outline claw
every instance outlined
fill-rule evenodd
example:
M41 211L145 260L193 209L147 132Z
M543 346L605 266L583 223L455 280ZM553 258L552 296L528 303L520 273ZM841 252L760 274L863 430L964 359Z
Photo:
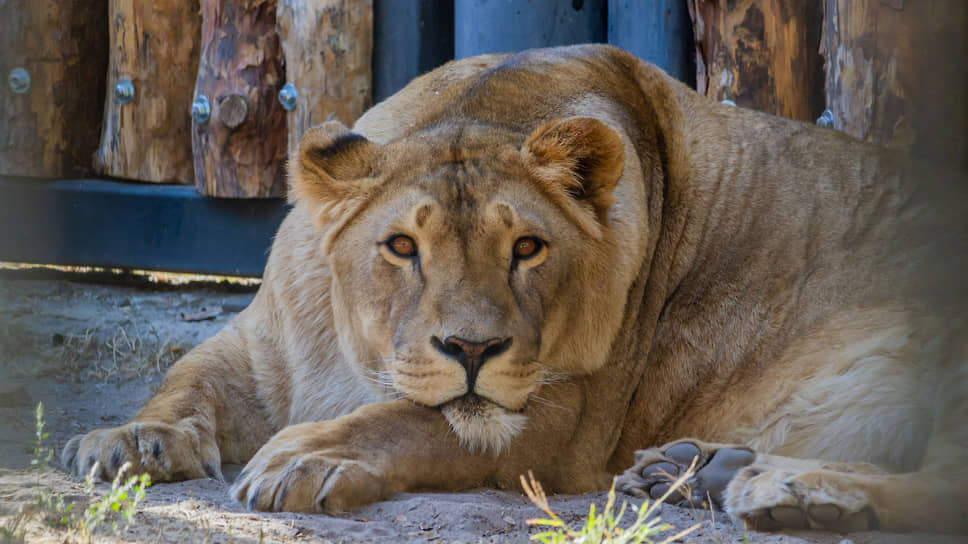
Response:
M84 435L76 435L67 444L64 449L61 460L65 469L69 471L72 475L77 476L77 465L76 463L79 450L80 442Z
M110 465L109 469L111 473L115 473L122 464L122 453L120 444L114 447L111 454Z
M248 509L252 511L258 511L258 501L261 490L261 486L256 488L254 492L249 492L249 498L247 504Z
M206 461L203 465L203 469L207 477L214 480L221 481L225 481L221 474L220 470L216 469L211 463L207 462Z

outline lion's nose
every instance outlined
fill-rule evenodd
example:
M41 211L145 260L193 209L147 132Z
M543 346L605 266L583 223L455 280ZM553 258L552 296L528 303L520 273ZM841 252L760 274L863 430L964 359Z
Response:
M507 351L511 344L511 338L502 339L496 338L489 339L482 342L477 342L453 336L449 336L442 341L434 335L430 341L436 349L445 355L458 361L465 369L468 379L468 390L473 391L475 381L481 366L489 359Z

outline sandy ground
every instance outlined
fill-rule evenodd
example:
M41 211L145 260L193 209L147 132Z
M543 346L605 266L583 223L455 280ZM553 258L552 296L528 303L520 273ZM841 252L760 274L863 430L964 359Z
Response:
M140 286L104 286L58 279L29 279L0 272L0 543L4 543L3 528L10 528L23 512L28 512L23 542L62 542L71 538L63 529L50 528L32 508L41 492L51 492L80 503L78 512L87 500L82 484L56 469L42 473L24 471L32 458L35 405L43 401L50 444L58 451L72 435L95 428L121 424L131 417L159 385L162 374L180 355L218 330L251 300L252 293L210 287L177 289ZM487 489L447 494L401 494L367 508L338 517L297 514L268 514L249 512L229 498L226 484L208 479L150 486L131 527L117 536L99 532L95 541L168 542L478 542L525 543L535 531L526 524L528 518L542 517L541 511L520 494ZM929 535L790 533L772 534L749 532L711 513L664 506L659 516L679 530L701 522L701 527L681 541L704 543L760 542L775 543L933 543L968 542L968 537ZM551 497L551 506L566 522L578 526L593 502L602 507L606 493L584 495ZM211 320L187 321L182 317L217 310ZM222 469L230 481L241 467L227 465ZM619 496L636 507L640 500ZM103 483L95 492L104 493Z

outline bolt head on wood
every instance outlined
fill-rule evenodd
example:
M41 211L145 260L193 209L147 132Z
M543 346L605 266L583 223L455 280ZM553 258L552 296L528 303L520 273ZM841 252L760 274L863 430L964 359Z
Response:
M816 124L822 128L833 129L834 127L834 117L832 112L829 108L822 113L822 115L817 119Z
M135 88L131 80L127 78L123 78L117 81L114 92L118 105L123 105L132 101L135 96Z
M278 94L278 99L280 103L286 111L292 111L296 108L297 104L298 93L296 87L291 83L286 83Z
M235 128L243 123L247 117L248 107L247 102L245 97L239 94L229 94L218 97L218 116L220 121L228 128Z
M17 67L10 71L8 78L8 85L13 92L17 94L24 94L28 92L30 88L31 81L29 73L27 70L21 67Z
M208 99L205 95L199 95L193 102L191 109L191 115L197 124L203 124L207 123L210 117L211 111L210 103Z

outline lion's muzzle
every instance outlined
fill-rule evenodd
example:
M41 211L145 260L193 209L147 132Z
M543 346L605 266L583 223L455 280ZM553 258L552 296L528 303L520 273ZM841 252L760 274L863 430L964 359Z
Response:
M473 392L477 377L481 368L486 361L505 352L510 348L512 341L510 337L503 339L493 338L480 342L473 341L453 336L448 336L442 342L437 336L432 336L431 343L438 351L448 357L457 361L465 370L467 377L467 389L469 393Z

